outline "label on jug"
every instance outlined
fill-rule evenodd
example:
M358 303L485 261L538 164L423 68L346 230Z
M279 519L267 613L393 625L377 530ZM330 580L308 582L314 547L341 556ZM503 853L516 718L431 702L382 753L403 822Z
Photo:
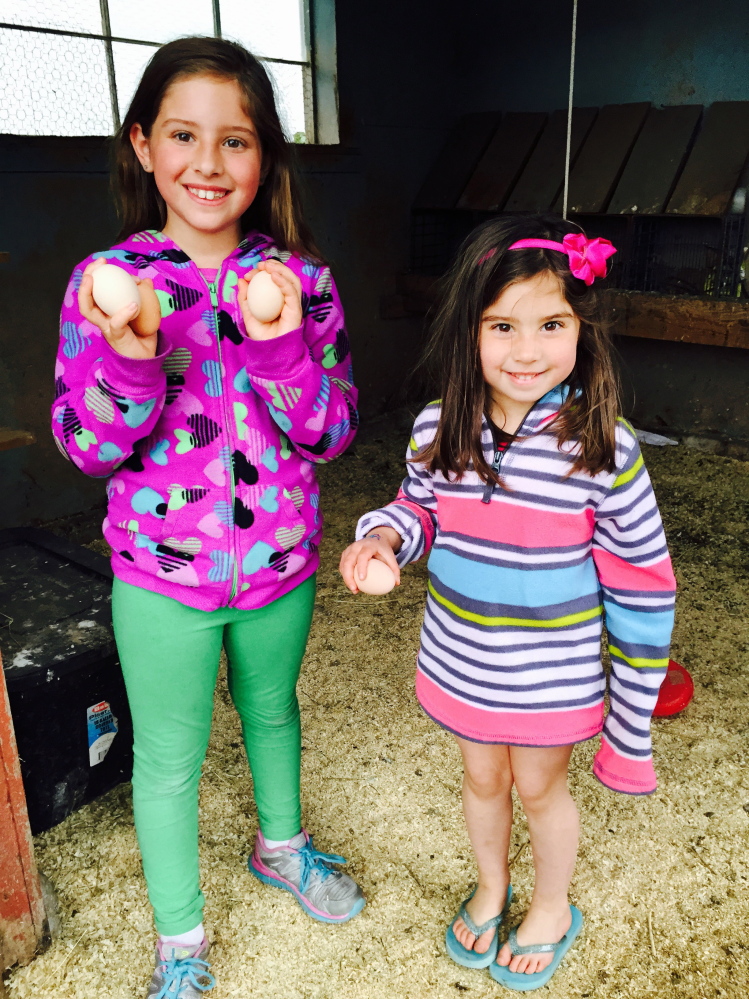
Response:
M118 731L117 719L112 712L109 702L103 701L87 709L87 725L89 752L89 761L91 768L103 761L107 754Z

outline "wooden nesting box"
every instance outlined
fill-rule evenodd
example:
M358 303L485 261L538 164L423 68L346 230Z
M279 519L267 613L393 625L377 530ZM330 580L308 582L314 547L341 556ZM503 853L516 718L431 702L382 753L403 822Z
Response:
M591 236L606 236L618 248L606 283L615 297L620 334L749 347L747 299L749 288L743 269L746 252L747 160L749 156L749 101L653 108L647 103L573 109L568 214ZM417 199L413 211L411 272L400 279L401 312L423 311L426 277L443 273L463 238L480 222L504 211L537 213L562 210L567 113L561 109L548 115L536 112L503 114L495 123L489 114L466 115L457 123ZM674 296L691 296L699 301L688 308L687 326L673 322ZM716 328L723 327L726 308L731 335L716 335ZM637 320L646 308L648 324Z

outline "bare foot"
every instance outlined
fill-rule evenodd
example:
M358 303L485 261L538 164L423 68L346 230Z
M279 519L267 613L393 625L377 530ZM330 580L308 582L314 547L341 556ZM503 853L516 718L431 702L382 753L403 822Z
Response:
M502 912L507 899L507 884L499 894L496 890L490 890L479 886L471 900L467 903L466 908L472 920L477 926ZM496 928L492 928L477 938L468 928L462 919L458 918L455 922L453 930L458 941L467 949L482 954L488 950L493 940Z
M517 941L520 946L557 942L565 935L571 926L572 916L569 906L566 902L561 906L545 910L538 906L531 905L523 921L517 929ZM509 970L516 973L534 974L546 968L551 962L554 956L553 952L532 953L513 956L508 943L504 943L497 957L497 964L504 966L509 966Z

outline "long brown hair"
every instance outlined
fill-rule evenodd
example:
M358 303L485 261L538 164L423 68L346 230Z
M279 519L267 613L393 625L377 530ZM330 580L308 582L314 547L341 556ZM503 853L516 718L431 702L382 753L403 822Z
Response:
M561 242L565 234L581 231L556 215L502 215L482 224L467 237L443 282L441 300L433 320L423 362L434 371L441 390L441 412L435 437L414 460L448 476L460 477L471 465L485 483L500 481L485 459L481 443L482 419L489 406L488 388L484 380L480 358L480 332L483 313L509 285L548 271L559 280L561 292L580 321L575 367L566 382L569 390L552 427L560 443L577 440L579 447L571 471L585 470L591 474L615 470L615 432L619 406L618 379L613 365L611 340L597 290L572 275L566 253L550 249L528 248L507 252L512 243L525 238L540 238Z
M264 180L252 204L239 221L242 232L257 229L271 237L281 249L322 260L302 214L298 179L292 150L284 135L276 108L272 84L262 63L242 46L229 40L207 37L188 37L160 46L148 64L113 144L113 184L121 225L118 242L143 229L162 229L166 222L166 206L156 186L153 174L143 170L130 141L130 129L138 122L148 138L166 92L177 79L200 75L236 80L246 99L246 110L256 127L262 151Z

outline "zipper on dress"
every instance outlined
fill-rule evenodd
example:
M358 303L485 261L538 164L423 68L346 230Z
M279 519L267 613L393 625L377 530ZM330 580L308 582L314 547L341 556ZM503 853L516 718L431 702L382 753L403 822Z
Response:
M509 445L506 446L504 450L499 450L495 441L495 448L494 455L491 467L494 472L499 474L502 458ZM490 503L491 499L496 483L492 481L486 483L482 497L482 503Z
M224 382L224 368L222 357L221 340L219 334L218 308L219 304L216 285L221 275L220 268L216 280L212 282L206 282L214 315L214 327L216 332L219 367L222 384L222 405L227 433L230 437L230 414L227 408L226 386ZM231 589L228 601L230 605L237 593L238 583L238 547L236 543L236 526L234 522L234 510L236 495L236 483L234 473L232 456L230 447L229 467L230 489L230 505L232 521L231 536L231 550L233 568ZM205 280L201 273L201 278Z

